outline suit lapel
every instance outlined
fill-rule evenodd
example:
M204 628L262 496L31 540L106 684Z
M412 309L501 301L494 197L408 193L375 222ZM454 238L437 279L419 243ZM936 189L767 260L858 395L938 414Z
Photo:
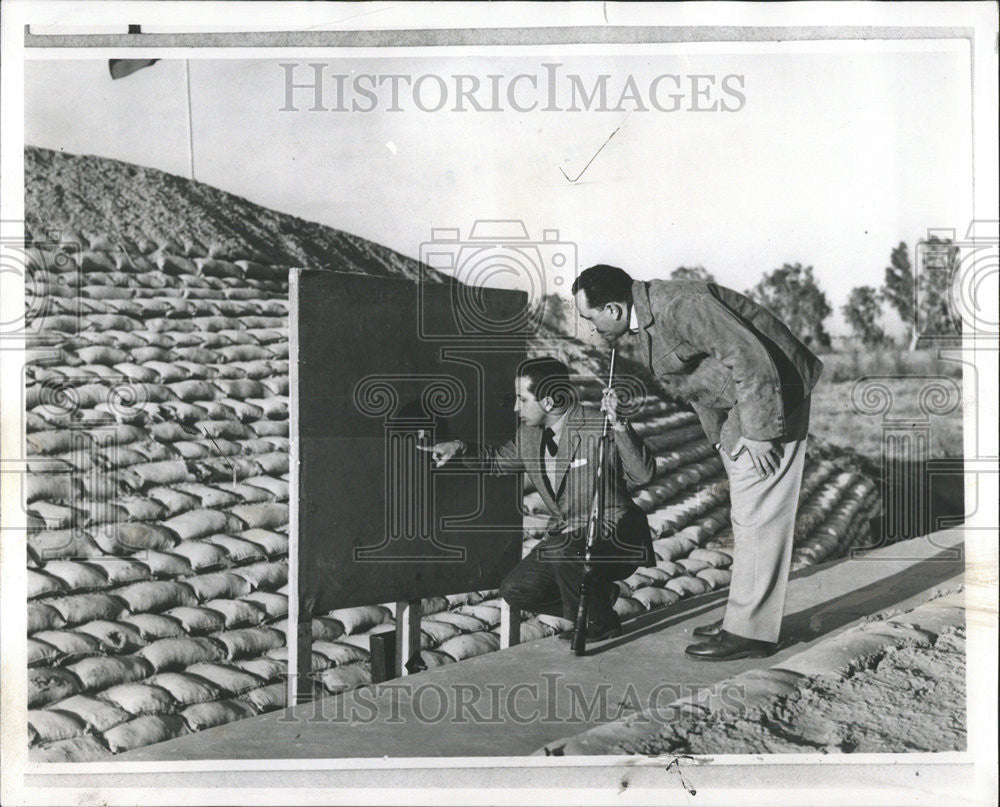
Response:
M582 415L579 404L574 404L573 408L568 415L556 456L555 477L555 485L556 499L558 500L564 490L566 474L570 463L574 458L581 442L579 431Z
M528 476L535 488L552 510L557 510L556 497L550 487L542 457L542 428L532 428L526 431L525 448L527 454L525 463Z

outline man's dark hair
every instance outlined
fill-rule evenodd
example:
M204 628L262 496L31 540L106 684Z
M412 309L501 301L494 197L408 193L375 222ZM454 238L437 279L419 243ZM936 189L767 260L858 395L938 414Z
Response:
M571 292L575 295L581 288L585 295L587 303L591 308L600 308L610 302L620 302L631 303L631 289L633 281L630 275L620 268L608 265L598 264L585 269L574 281Z
M534 394L536 399L540 400L548 396L552 397L557 408L566 408L575 398L575 390L570 381L569 370L565 364L554 358L545 356L527 360L518 367L517 377L529 379L529 390Z

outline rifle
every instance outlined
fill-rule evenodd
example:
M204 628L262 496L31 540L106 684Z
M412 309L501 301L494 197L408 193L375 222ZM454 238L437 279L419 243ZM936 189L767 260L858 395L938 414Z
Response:
M592 559L603 524L603 518L605 506L604 497L603 472L605 464L609 421L606 412L599 444L597 467L595 473L593 502L588 527L584 557L584 572L581 582L579 596L580 596L574 632L571 644L571 652L577 656L583 655L587 636L588 614L588 597L592 573ZM608 384L608 388L612 387L616 352L612 347Z

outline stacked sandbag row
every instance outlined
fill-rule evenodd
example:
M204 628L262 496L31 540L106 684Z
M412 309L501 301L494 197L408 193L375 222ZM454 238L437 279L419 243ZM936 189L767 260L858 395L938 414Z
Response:
M28 522L29 728L33 759L60 761L98 758L283 706L285 664L266 655L285 645L280 623L287 614L288 500L289 496L287 268L260 265L247 258L231 262L171 244L129 243L92 237L81 251L79 235L66 233L63 250L29 249L28 358L26 369L26 505Z
M877 514L879 503L877 487L872 480L853 472L842 472L835 477L832 484L825 487L821 497L799 519L815 519L818 511L822 513L822 522L817 526L799 533L797 524L796 544L793 550L792 569L809 566L845 555L854 546L867 546L870 542L869 522Z

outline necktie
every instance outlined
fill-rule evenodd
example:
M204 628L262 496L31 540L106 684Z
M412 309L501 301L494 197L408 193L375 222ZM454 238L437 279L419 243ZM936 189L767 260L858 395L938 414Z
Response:
M554 438L554 432L551 428L547 427L543 430L542 441L542 456L545 480L550 493L554 498L556 494L554 488L555 482L554 478L555 474L555 458L558 448Z
M557 454L558 448L554 438L554 432L551 428L547 427L543 430L543 439L542 441L549 455L554 457Z

